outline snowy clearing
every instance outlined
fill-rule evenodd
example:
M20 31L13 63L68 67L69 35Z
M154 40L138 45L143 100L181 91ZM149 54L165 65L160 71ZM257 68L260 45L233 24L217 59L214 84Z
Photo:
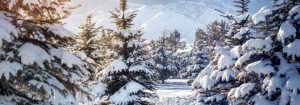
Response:
M165 84L159 84L156 89L157 89L157 94L159 97L160 98L158 103L156 104L159 105L189 105L188 103L192 101L189 101L188 96L192 95L193 93L191 86L187 86L187 81L190 79L169 79L165 81Z

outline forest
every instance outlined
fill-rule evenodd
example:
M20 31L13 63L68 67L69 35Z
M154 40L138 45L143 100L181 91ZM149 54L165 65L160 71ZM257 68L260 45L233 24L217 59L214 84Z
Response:
M110 15L110 20L116 28L109 28L103 25L99 25L93 14L88 15L78 28L78 34L71 31L64 26L67 18L71 15L73 10L83 5L68 0L0 0L0 105L300 105L300 56L300 0L272 0L272 7L265 6L254 13L249 13L249 4L253 0L232 0L235 13L220 9L215 9L222 18L215 20L207 25L194 30L194 36L191 42L184 40L184 34L177 29L162 32L152 36L160 36L156 39L146 39L143 28L133 27L139 11L128 9L128 0L117 0L119 5L114 11L107 11Z

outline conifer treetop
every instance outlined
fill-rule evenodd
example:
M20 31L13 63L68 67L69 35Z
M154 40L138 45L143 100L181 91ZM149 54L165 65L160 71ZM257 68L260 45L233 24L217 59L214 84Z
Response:
M70 13L70 10L76 8L77 6L71 4L70 1L71 0L1 0L0 5L0 10L3 11L7 11L10 13L14 14L17 18L25 20L29 20L33 21L37 23L61 23L61 20L67 18L67 17Z
M117 7L115 12L110 11L111 15L111 19L112 18L114 19L113 23L115 23L118 28L122 30L126 30L130 28L132 28L130 27L134 24L132 23L134 18L135 18L137 14L135 13L138 11L135 11L128 13L128 15L125 14L127 9L127 0L120 0L120 9L117 9Z
M249 9L248 6L248 5L250 2L250 0L234 0L235 4L236 2L235 6L240 9L236 11L240 14L239 15L247 13Z

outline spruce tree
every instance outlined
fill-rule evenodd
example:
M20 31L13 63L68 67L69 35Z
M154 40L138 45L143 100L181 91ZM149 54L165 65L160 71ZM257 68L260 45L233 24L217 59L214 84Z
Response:
M167 49L168 48L167 45L167 38L166 36L162 36L162 38L161 36L157 42L155 43L157 43L156 50L155 54L156 52L156 54L154 58L155 66L155 68L158 73L159 74L158 79L162 81L160 82L163 84L165 83L163 82L171 76L171 72L175 70L174 66L169 66L173 64L171 60L170 54Z
M80 25L79 29L81 30L77 36L76 41L77 42L76 45L77 50L79 50L83 52L89 56L89 57L93 57L91 56L92 52L96 50L95 43L93 40L93 38L97 35L100 30L101 27L97 27L96 24L97 23L93 21L92 15L88 15L84 23Z
M132 22L134 17L136 16L135 12L127 13L127 0L120 0L120 8L115 10L117 12L111 12L112 16L111 17L116 25L118 29L113 31L110 37L113 38L112 42L113 42L110 49L115 51L117 55L112 57L114 60L107 67L101 71L103 76L101 80L103 83L107 85L107 88L104 95L106 102L100 102L103 103L116 104L120 105L149 104L151 103L146 100L152 97L155 95L154 94L146 91L147 90L154 91L154 86L153 82L156 73L149 67L148 61L150 57L146 53L147 51L143 41L145 41L142 37L142 30L134 30L130 29L133 24Z
M207 37L207 44L209 56L209 59L212 60L214 56L214 48L217 46L224 46L226 45L224 35L229 31L229 27L227 22L223 21L217 21L217 20L207 25L207 33L206 31Z
M264 8L262 9L252 17L253 23L260 28L262 24L257 22L261 22L268 26L269 29L258 29L256 31L250 31L250 35L249 39L241 40L237 40L242 44L235 44L232 49L228 49L231 52L227 52L227 55L234 55L234 62L230 63L230 68L235 72L232 76L234 79L234 85L223 95L227 97L227 104L237 105L250 104L257 104L272 105L276 104L283 105L295 105L299 104L299 84L297 81L299 78L299 60L296 59L299 57L298 47L297 47L299 36L299 15L299 1L284 0L280 1L275 1L274 9L270 11ZM204 71L199 74L198 82L194 82L196 86L200 86L208 88L216 87L219 82L214 80L213 75L206 76L211 73L214 74L214 66L208 66ZM214 61L219 63L220 59ZM212 61L210 65L214 63ZM200 80L203 83L199 83Z
M266 14L261 11L258 12L264 16L265 21L259 21L264 22L273 28L269 30L260 30L263 34L266 31L270 31L269 36L263 39L257 39L259 38L248 40L243 46L241 52L245 52L246 54L238 58L238 62L235 64L235 68L240 70L237 79L241 84L237 87L230 90L228 94L229 100L232 104L264 104L269 105L274 104L285 105L289 104L291 105L295 105L299 104L299 82L296 80L300 79L299 72L299 51L298 53L299 45L299 36L300 34L298 30L300 29L299 24L300 19L299 18L299 10L300 1L284 0L282 1L275 1L274 8L270 13ZM244 91L245 94L235 94L239 91ZM252 18L256 20L257 16ZM247 89L243 88L246 87Z
M236 80L236 74L240 72L234 68L235 63L237 62L237 58L242 56L245 54L242 52L240 52L242 45L247 41L252 38L260 38L264 37L254 30L252 28L252 23L250 19L250 15L245 12L236 16L228 14L222 14L230 22L229 26L229 30L224 36L225 46L217 46L214 48L216 53L213 59L205 69L201 71L198 76L193 83L193 87L198 90L198 97L197 103L210 104L229 104L227 98L227 94L231 88L233 88L240 84ZM237 6L242 12L243 8Z
M237 10L237 14L238 12L240 16L241 15L247 13L249 9L248 6L248 5L250 2L250 0L234 0L235 4L235 6L239 8L239 10Z
M193 67L191 66L192 62L192 57L193 51L191 50L187 51L177 53L179 59L178 60L179 64L178 62L180 68L179 69L179 78L193 78L191 77L191 73L192 72L188 71L190 67ZM190 85L192 81L193 80L189 81L189 85ZM197 77L198 72L196 75Z
M199 74L201 70L203 70L207 65L209 61L208 56L207 47L206 49L207 43L207 35L203 30L199 28L196 32L195 35L195 39L193 45L192 54L191 65L190 65L188 70L189 76L194 79L195 77L196 79L197 74Z
M81 92L83 97L89 94L83 89L82 85L88 78L89 72L84 67L84 62L70 52L66 48L74 39L75 35L63 28L62 20L67 17L73 7L70 7L68 0L61 0L57 1L47 0L38 1L26 0L28 1L20 0L2 0L0 3L0 28L1 32L0 37L0 53L1 51L0 60L0 103L5 104L52 104L56 105L61 104L75 104L81 100L75 96Z
M111 62L112 62L114 57L118 56L117 52L113 50L116 46L113 45L113 41L112 43L114 37L112 37L114 33L113 30L109 29L102 29L101 28L99 37L93 39L93 43L95 44L96 51L92 53L93 58L99 61L98 69L101 70L105 69L109 64ZM100 72L99 76L101 74Z
M170 72L172 77L178 77L179 75L179 70L181 70L180 64L179 60L181 59L177 52L180 49L184 49L185 47L186 42L185 44L185 42L181 41L182 37L181 33L177 30L173 30L175 31L170 32L168 36L166 36L166 49L169 54L168 55L169 59L170 57L169 65L168 65L171 71L172 70L174 71Z

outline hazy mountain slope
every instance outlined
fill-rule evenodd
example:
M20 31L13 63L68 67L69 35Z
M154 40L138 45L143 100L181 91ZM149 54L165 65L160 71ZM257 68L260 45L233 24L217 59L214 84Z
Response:
M213 9L220 9L229 12L234 12L234 8L232 6L232 0L129 0L129 10L139 10L137 16L135 20L135 26L132 28L144 28L145 38L152 39L158 38L161 33L166 30L172 30L177 29L183 34L184 38L188 41L193 41L194 33L198 27L205 28L206 25L212 21L217 19L221 19L218 12ZM84 21L85 17L89 14L94 14L95 20L99 25L103 25L107 27L114 28L114 25L111 23L110 14L108 11L112 11L116 7L118 7L118 0L73 0L77 3L82 4L82 6L76 9L72 14L66 21L65 27L75 33L79 32L78 31L78 26Z

